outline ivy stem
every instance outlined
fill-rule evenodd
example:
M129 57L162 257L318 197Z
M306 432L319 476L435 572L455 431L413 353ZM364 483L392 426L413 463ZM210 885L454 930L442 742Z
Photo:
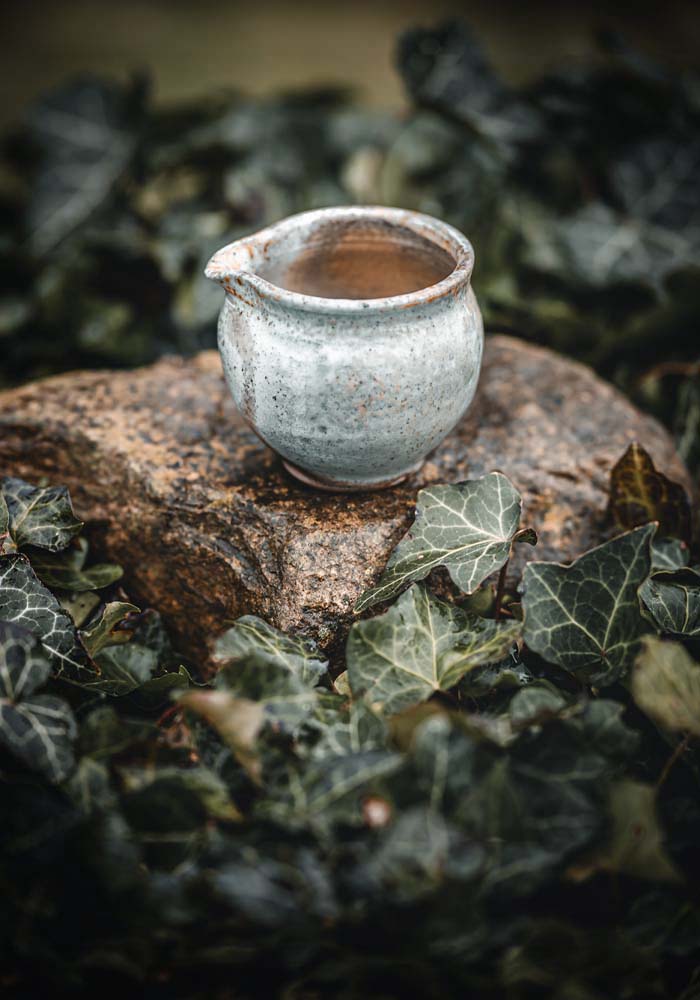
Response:
M675 748L673 752L668 759L656 784L656 791L659 791L666 781L671 770L676 762L688 747L692 737L692 733L686 733L685 737Z
M509 559L507 559L499 573L497 584L495 603L494 616L496 620L500 620L501 616L501 611L505 585L506 574L509 563Z

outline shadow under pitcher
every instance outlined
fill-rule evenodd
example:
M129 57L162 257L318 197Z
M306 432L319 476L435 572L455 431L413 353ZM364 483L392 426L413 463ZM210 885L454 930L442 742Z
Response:
M226 294L218 322L218 343L226 379L238 408L261 439L281 457L288 471L309 486L345 492L390 487L415 471L460 419L474 398L482 360L483 323L470 282L475 257L470 242L454 228L425 214L391 208L355 206L321 209L298 214L220 249L211 259L204 273L224 287Z

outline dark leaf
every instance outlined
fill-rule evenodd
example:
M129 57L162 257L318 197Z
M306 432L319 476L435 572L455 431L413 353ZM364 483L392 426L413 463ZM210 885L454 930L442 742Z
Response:
M539 562L527 564L523 580L524 639L527 645L549 662L583 675L590 683L598 685L611 684L623 674L636 652L645 629L639 603L639 589L649 575L651 568L650 545L656 526L647 525L620 536L584 554L568 566Z
M83 678L82 682L85 688L102 692L114 696L122 696L132 693L151 680L158 666L158 659L155 651L133 641L129 643L107 646L93 657L99 673L91 679Z
M87 541L78 538L72 545L58 553L50 553L39 550L27 550L34 571L44 584L51 589L71 592L75 594L104 588L119 580L123 574L121 567L113 564L98 564L85 567L88 550Z
M38 255L53 249L104 202L123 173L133 155L135 140L134 121L128 110L128 95L117 87L96 79L86 79L65 86L42 99L32 112L29 121L31 135L42 151L41 167L34 181L28 216L31 249Z
M693 582L676 581L671 574L659 574L646 581L640 591L641 597L655 624L661 632L692 637L700 637L700 573Z
M0 742L28 767L39 772L50 781L59 782L65 779L74 766L73 743L77 733L76 723L68 704L55 696L34 693L49 678L51 668L41 646L30 632L8 622L0 621Z
M9 534L18 548L32 546L55 552L66 548L74 537L81 531L83 524L75 517L67 488L62 486L41 488L32 486L20 479L7 477L0 481L0 489L7 508Z
M72 621L56 599L37 578L25 556L15 554L0 557L0 620L13 622L29 631L40 639L44 648L58 673L73 679L80 679L86 671L85 654L78 642L77 635Z
M238 619L234 626L218 638L215 648L215 657L223 665L247 664L272 666L288 672L305 685L312 686L326 673L327 662L320 657L313 644L307 640L286 635L255 616L245 616Z

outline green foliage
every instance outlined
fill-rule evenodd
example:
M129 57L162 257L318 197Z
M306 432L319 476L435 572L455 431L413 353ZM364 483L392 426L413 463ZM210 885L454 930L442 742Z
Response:
M81 530L83 524L74 515L67 489L63 487L38 488L16 478L6 477L0 481L0 491L3 502L3 512L0 516L0 531L7 534L16 548L23 548L30 545L54 553L64 549Z
M51 782L60 782L70 774L74 766L73 745L77 732L75 720L69 706L62 699L46 694L35 693L49 678L51 667L40 645L31 633L7 621L0 621L0 742L25 765L43 775Z
M524 639L529 647L550 662L585 676L592 684L605 685L617 681L637 651L645 626L640 607L639 591L651 572L651 542L655 529L655 525L647 525L620 536L581 556L569 566L537 562L526 566L523 582Z
M513 646L521 631L520 622L498 622L467 614L460 609L431 597L427 590L416 583L385 614L354 624L349 635L346 653L349 683L354 696L364 695L372 705L380 705L385 712L394 713L420 702L438 691L446 691L455 686L466 673L476 667L502 659Z
M354 608L357 612L392 597L408 583L423 579L436 567L445 566L454 582L463 593L472 594L487 577L507 561L514 540L523 540L533 545L537 539L532 531L519 531L521 504L519 495L507 478L499 473L492 473L479 479L451 486L436 486L419 491L416 507L416 521L394 551L378 584L361 595Z
M485 556L482 541L445 601L414 582L386 612L356 621L348 638L345 662L327 662L310 639L285 635L255 616L240 617L214 644L217 675L208 685L178 661L154 612L141 612L108 587L58 599L32 571L46 556L37 546L0 555L0 771L8 819L0 832L0 881L6 902L3 930L9 968L21 987L45 980L87 989L118 977L125 988L149 988L178 978L177 995L192 996L236 982L239 995L327 995L343 977L343 996L474 995L495 1000L536 982L539 996L561 997L560 978L570 981L574 996L681 997L699 963L700 910L693 890L700 814L694 740L699 738L698 665L680 642L647 635L638 594L694 578L688 545L679 538L654 539L655 523L642 525L584 554L569 567L538 562L525 569L524 623L507 612L517 603L508 588L497 619L494 600L468 600L457 584L480 577L488 594L519 530L520 496L501 476L453 487L433 487L429 494L471 501L463 537L487 523L500 526L499 556ZM646 612L665 635L664 619L649 600ZM451 523L447 551L459 548L459 529ZM436 528L422 506L423 539ZM82 539L71 539L65 551L88 552ZM512 515L503 527L504 488ZM619 681L605 698L596 687Z

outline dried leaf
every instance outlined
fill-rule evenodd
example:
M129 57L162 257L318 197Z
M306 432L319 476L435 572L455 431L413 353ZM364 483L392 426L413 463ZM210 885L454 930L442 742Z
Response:
M658 534L661 539L669 537L689 541L691 530L690 504L686 493L681 485L670 480L656 469L650 457L640 444L635 442L630 445L611 471L609 510L616 525L625 530L653 521L659 522Z
M107 647L127 642L132 638L132 632L122 626L129 616L138 614L140 609L135 605L124 602L109 602L104 607L98 619L87 627L79 632L80 640L90 656L94 658Z
M679 732L688 732L700 738L700 664L696 664L680 643L664 641L654 637L646 637L632 672L631 687L634 699L642 710L664 728Z

